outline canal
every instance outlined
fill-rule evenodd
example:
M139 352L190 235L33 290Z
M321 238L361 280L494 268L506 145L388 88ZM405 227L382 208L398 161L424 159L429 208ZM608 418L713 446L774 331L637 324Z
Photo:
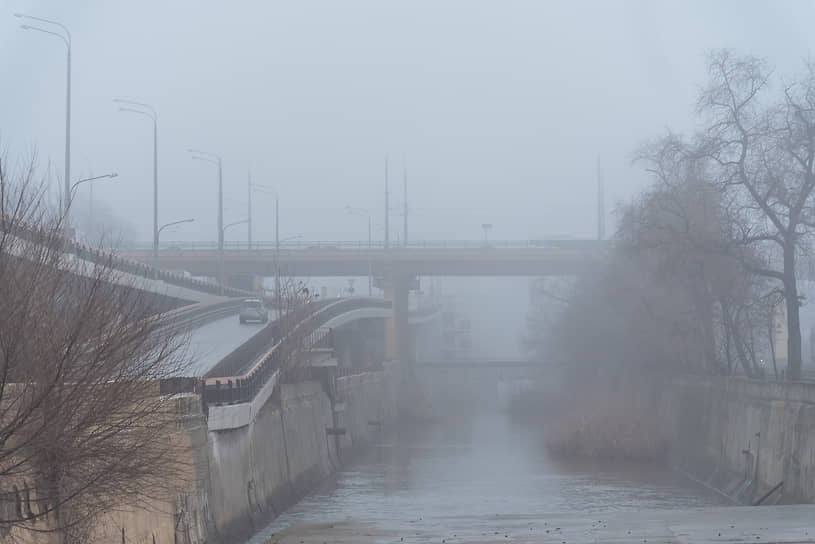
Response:
M330 481L277 518L249 541L253 544L272 542L479 542L547 540L556 536L558 528L548 526L547 517L557 513L582 513L601 524L604 512L689 508L728 504L723 497L661 466L598 463L550 458L543 445L543 429L515 422L502 412L489 412L462 419L405 426L383 435L377 444L348 464Z

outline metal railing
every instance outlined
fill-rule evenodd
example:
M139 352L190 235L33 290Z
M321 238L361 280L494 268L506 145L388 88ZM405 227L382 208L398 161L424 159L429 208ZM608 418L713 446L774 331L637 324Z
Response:
M124 258L112 253L77 242L71 241L65 251L79 258L99 266L108 266L118 271L151 280L157 280L172 285L218 296L241 297L251 296L257 293L229 287L220 288L217 284L188 277L182 274L156 268L142 262Z
M178 308L161 314L158 317L164 321L165 326L180 330L187 330L198 327L215 320L237 313L241 307L242 299L232 299L230 300L208 304L196 303Z
M248 371L243 374L223 377L210 376L203 379L201 389L203 402L207 405L232 404L250 402L262 388L282 366L283 360L282 339L276 338L273 345L259 357ZM349 311L370 307L391 308L390 301L366 298L350 298L337 301L327 301L304 308L303 317L295 316L295 325L288 334L304 334L309 337L310 345L318 342L327 331L320 331L321 326L331 319ZM217 373L228 367L234 367L252 350L248 349L239 356L230 354L230 361L224 364ZM252 347L256 350L263 341L259 339ZM221 367L221 362L216 367Z
M215 295L222 295L236 297L246 296L256 294L245 290L227 287L221 288L216 284L196 279L177 273L156 268L142 262L121 257L112 252L103 250L66 237L54 238L53 231L47 228L41 229L37 226L15 218L0 217L0 228L12 235L26 241L35 243L52 244L56 241L65 253L98 266L110 267L118 271L153 280L159 280L169 284Z
M543 249L600 250L612 247L612 241L588 239L530 239L526 240L423 240L411 241L407 245L390 243L388 249L395 251L406 249ZM289 240L279 243L279 250L320 250L324 251L337 250L385 250L384 241L359 241L315 240L311 241ZM160 251L168 253L176 252L206 250L217 250L217 243L209 241L167 241L161 243L159 247ZM274 241L253 241L250 247L246 241L224 241L224 251L249 250L275 250L278 246ZM123 251L145 251L152 250L152 244L145 242L135 242L119 248Z

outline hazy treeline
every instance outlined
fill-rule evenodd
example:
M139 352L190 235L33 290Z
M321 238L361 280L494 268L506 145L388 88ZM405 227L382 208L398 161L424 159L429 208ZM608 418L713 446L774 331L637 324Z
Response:
M760 59L718 50L709 56L708 79L696 102L700 128L690 136L669 132L639 149L634 159L652 174L653 184L631 202L619 208L614 247L604 265L586 273L567 286L541 281L545 304L535 305L529 320L529 347L576 377L610 377L653 370L679 372L799 378L802 360L799 309L803 301L798 291L799 268L810 247L814 224L813 203L815 184L815 65L808 62L794 78L781 78ZM772 316L786 317L789 341L779 349L789 358L785 368L777 363Z

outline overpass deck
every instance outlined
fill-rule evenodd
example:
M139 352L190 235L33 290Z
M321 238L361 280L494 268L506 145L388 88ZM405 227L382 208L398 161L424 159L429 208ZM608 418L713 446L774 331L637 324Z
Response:
M225 357L245 342L266 325L258 323L252 323L240 324L236 314L206 324L191 331L189 342L189 352L192 363L185 371L186 375L197 376L203 376ZM270 312L270 318L274 319L273 312Z
M294 276L362 276L371 273L380 277L386 272L414 275L491 276L573 275L587 269L604 257L608 244L591 240L577 241L573 240L538 244L506 242L500 245L481 245L470 243L456 245L422 243L405 247L390 248L368 247L359 244L323 243L309 243L277 249L264 244L257 245L250 249L238 246L227 246L224 251L224 268L227 275L273 276L279 264L282 273ZM201 244L189 243L162 250L154 262L161 268L187 271L195 275L214 276L218 270L219 251ZM129 259L146 261L154 259L149 251L132 250L125 253Z

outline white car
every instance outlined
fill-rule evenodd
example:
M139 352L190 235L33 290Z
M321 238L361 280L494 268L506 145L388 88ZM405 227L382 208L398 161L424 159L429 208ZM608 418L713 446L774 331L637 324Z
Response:
M254 298L255 299L245 299L242 304L239 315L239 321L242 324L252 321L267 323L269 319L268 311L264 305L263 300Z

